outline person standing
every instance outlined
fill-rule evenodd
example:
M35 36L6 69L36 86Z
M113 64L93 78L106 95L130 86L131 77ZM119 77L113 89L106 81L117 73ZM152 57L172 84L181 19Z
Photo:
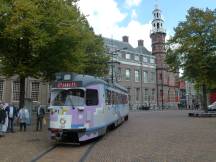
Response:
M8 131L13 132L14 132L13 126L14 120L17 115L17 112L15 106L11 104L8 104L10 105L6 107L6 109L8 117Z
M3 136L5 132L4 133L3 127L5 123L6 117L6 112L3 107L3 105L0 105L0 136Z
M22 108L19 110L18 117L20 125L20 131L24 130L25 132L26 130L26 126L29 119L29 115L28 108L27 110L24 106L24 108Z
M2 103L3 109L5 112L6 113L4 125L3 123L2 127L2 132L5 133L7 132L8 128L8 114L6 110L6 108L10 105L7 103Z
M43 120L44 116L45 116L45 112L44 108L40 105L37 110L37 122L36 131L42 130L42 128L43 122L42 124Z

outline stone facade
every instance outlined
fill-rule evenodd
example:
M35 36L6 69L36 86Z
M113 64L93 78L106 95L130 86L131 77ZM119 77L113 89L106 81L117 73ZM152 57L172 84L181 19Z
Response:
M133 48L129 43L129 39L127 36L123 36L123 40L121 41L105 38L104 37L104 42L107 49L107 52L110 56L110 73L109 77L110 81L116 82L127 88L129 93L129 101L131 109L137 109L141 107L141 106L154 107L156 106L156 95L157 97L156 88L156 69L155 58L144 46L143 40L138 40L138 44L137 48Z
M179 96L178 98L179 93L178 82L178 73L175 73L169 72L168 66L165 62L165 57L166 53L165 46L165 42L166 32L164 28L164 22L161 17L161 10L156 6L153 12L152 30L150 36L152 40L152 55L154 55L156 59L156 88L158 93L157 94L157 106L163 109L164 108L177 108L177 107L179 100Z
M42 82L41 80L32 78L27 78L25 82L25 96L26 100L30 101L33 105L33 107L36 106L40 105L39 104L47 106L48 105L49 95L49 84L46 82ZM19 94L20 90L19 85L19 80L18 76L14 76L9 78L3 77L5 76L0 76L0 102L4 102L11 103L17 106L19 105Z

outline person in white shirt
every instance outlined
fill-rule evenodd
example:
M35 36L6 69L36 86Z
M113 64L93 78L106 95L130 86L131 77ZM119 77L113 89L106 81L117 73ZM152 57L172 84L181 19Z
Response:
M19 121L20 125L20 131L24 130L25 132L26 130L26 126L29 119L29 113L28 108L27 110L24 106L24 108L21 108L18 114Z

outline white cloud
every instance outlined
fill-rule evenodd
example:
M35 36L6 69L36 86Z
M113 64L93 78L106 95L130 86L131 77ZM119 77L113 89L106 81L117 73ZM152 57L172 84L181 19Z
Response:
M84 13L82 14L88 15L87 18L91 26L93 27L96 34L100 34L104 37L111 38L119 40L122 40L122 36L126 35L129 36L129 42L133 47L137 47L137 40L142 39L144 40L144 45L150 52L151 50L151 44L150 35L149 37L151 26L151 22L147 23L148 24L143 24L134 19L136 16L136 12L132 10L132 14L130 17L134 18L125 26L119 26L118 24L122 22L128 15L125 13L120 12L116 3L115 0L108 0L104 1L100 0L80 0L79 4L80 8L80 10ZM137 3L140 1L133 1Z
M138 6L141 2L141 0L126 0L126 2L125 2L128 7Z
M137 14L135 10L132 10L131 18L134 19L138 18L137 17Z
M102 34L107 31L113 30L117 25L117 23L122 21L127 15L128 14L122 13L120 12L117 6L117 3L113 0L104 0L106 1L98 0L90 0L92 1L86 0L80 0L79 5L82 12L86 15L88 15L88 17L87 18L90 24L94 29L96 33L101 34Z

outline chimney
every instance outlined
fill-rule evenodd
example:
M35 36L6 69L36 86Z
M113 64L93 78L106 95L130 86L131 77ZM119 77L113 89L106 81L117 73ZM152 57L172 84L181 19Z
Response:
M129 41L129 37L127 36L123 36L122 39L122 41L128 43Z
M138 47L143 47L144 45L144 41L142 40L138 40Z

